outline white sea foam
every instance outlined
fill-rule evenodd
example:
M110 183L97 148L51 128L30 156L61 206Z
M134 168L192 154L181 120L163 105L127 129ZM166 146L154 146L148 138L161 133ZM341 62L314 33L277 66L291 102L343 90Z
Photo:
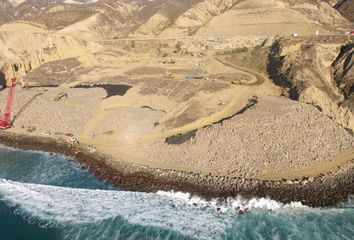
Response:
M220 213L211 208L202 209L191 206L182 199L172 199L166 196L148 193L78 189L15 182L4 180L0 180L0 194L1 200L16 208L15 213L20 214L30 222L32 222L36 219L43 222L43 227L51 226L55 224L63 226L78 224L92 223L112 219L119 216L131 223L146 226L153 226L171 230L187 236L196 237L199 239L218 239L222 235L234 216L228 215L221 217ZM209 229L213 229L212 233Z
M263 237L267 239L276 238L284 239L288 236L303 239L350 239L354 234L354 224L353 217L354 198L336 208L320 209L309 208L297 202L287 204L283 204L267 198L260 198L246 199L241 197L231 198L224 200L216 199L209 201L187 193L171 192L143 193L139 192L94 190L60 187L29 183L22 183L0 179L0 200L15 208L14 213L20 215L27 221L44 227L59 226L64 240L79 239L91 240L124 239L184 239L183 235L197 239L257 239ZM29 164L30 175L23 179L30 182L40 182L46 184L58 183L57 179L72 179L71 167L60 163L67 158L60 155L48 162L34 165ZM7 169L6 160L3 170L13 173L14 168ZM20 154L13 156L9 154L10 158L20 159L24 156ZM250 214L237 214L250 210ZM28 159L39 157L35 154ZM75 183L70 186L83 186ZM16 165L17 160L10 162ZM181 238L174 236L180 234ZM2 154L5 159L7 154ZM14 150L9 147L8 151ZM50 156L45 154L45 158Z
M227 199L223 201L216 199L209 201L187 193L173 192L142 193L138 192L78 189L16 182L0 179L0 200L15 208L15 214L21 215L30 223L38 222L41 227L58 226L64 227L66 239L107 239L110 234L115 234L114 239L120 239L120 235L126 230L124 224L116 224L117 217L137 226L148 227L155 227L198 239L222 239L235 223L238 223L241 216L237 212L241 210L244 212L248 210L257 214L260 210L266 213L270 210L281 213L274 215L275 219L282 219L284 215L294 216L295 221L301 215L292 213L305 213L323 214L332 213L337 215L347 210L337 209L314 209L304 206L300 203L283 204L267 198L246 199L241 197ZM235 233L242 235L243 224L241 227L234 229ZM263 223L256 222L261 227Z
M156 193L161 196L165 196L172 199L178 199L186 202L191 205L203 207L210 207L222 212L240 210L244 211L258 209L273 210L271 211L284 209L289 210L301 210L308 209L308 207L299 202L292 202L288 204L283 204L269 198L257 198L247 199L240 196L233 198L229 198L224 201L221 201L217 199L214 199L210 201L207 201L201 198L194 196L188 193L174 192L166 192L160 191Z

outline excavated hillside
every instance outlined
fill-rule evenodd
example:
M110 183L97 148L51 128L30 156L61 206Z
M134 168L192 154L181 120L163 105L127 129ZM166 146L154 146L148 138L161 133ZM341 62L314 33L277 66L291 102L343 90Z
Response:
M287 89L287 94L293 99L306 103L313 104L323 111L333 119L352 132L354 131L354 70L353 66L354 62L354 50L353 37L345 36L331 36L333 37L307 38L285 38L278 40L273 44L269 57L268 71L274 82L279 85Z
M222 0L156 0L152 1L146 0L95 0L88 1L78 0L52 0L48 1L30 0L8 0L0 2L0 25L13 20L29 22L42 25L61 34L71 35L87 39L110 38L153 36L208 36L263 35L290 34L294 33L314 35L316 31L323 33L341 33L351 28L352 24L341 15L335 8L339 9L342 13L350 19L351 3L339 2L335 0Z
M79 58L82 64L89 64L91 53L95 49L99 49L100 46L91 42L91 43L68 36L59 36L54 34L46 33L10 32L0 32L0 77L1 82L8 81L11 77L16 75L20 78L19 81L21 81L21 76L25 75L33 69L47 62L63 59L72 58Z

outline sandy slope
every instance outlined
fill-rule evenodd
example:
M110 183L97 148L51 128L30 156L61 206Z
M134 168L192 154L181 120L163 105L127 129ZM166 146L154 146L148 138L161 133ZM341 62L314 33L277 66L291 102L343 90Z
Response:
M215 35L213 34L222 35L275 35L280 34L289 35L294 33L303 34L315 34L316 30L322 33L329 33L329 25L324 26L321 21L325 21L325 19L317 19L310 14L319 14L322 12L325 14L333 14L332 18L345 22L337 13L336 15L334 10L330 13L329 13L327 8L308 3L302 5L300 4L293 6L283 1L261 1L249 0L241 2L228 11L214 18L197 32L196 36Z
M51 31L44 26L44 25L37 24L30 22L20 21L16 21L14 22L6 23L0 26L0 31L6 32L20 32L39 33L48 33Z

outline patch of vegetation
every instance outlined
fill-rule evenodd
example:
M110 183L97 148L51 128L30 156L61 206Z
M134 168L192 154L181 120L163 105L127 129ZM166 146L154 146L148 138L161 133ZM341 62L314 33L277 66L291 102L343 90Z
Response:
M131 48L135 48L136 44L135 41L131 41L130 46Z
M261 45L258 45L254 47L255 52L256 51L258 51L263 47Z
M182 45L182 42L178 41L180 42L177 42L176 46L175 44L175 48L176 48L178 52L181 51L183 43Z
M243 53L248 52L248 48L247 47L243 47L241 48L237 48L233 49L225 50L221 52L217 52L216 55L227 55L232 54Z
M169 47L168 43L160 43L159 46L159 48L169 48Z

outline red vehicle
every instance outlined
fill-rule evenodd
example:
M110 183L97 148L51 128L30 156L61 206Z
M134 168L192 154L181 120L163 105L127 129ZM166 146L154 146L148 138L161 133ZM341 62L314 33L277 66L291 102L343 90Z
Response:
M351 30L350 33L350 35L354 35L354 30Z

